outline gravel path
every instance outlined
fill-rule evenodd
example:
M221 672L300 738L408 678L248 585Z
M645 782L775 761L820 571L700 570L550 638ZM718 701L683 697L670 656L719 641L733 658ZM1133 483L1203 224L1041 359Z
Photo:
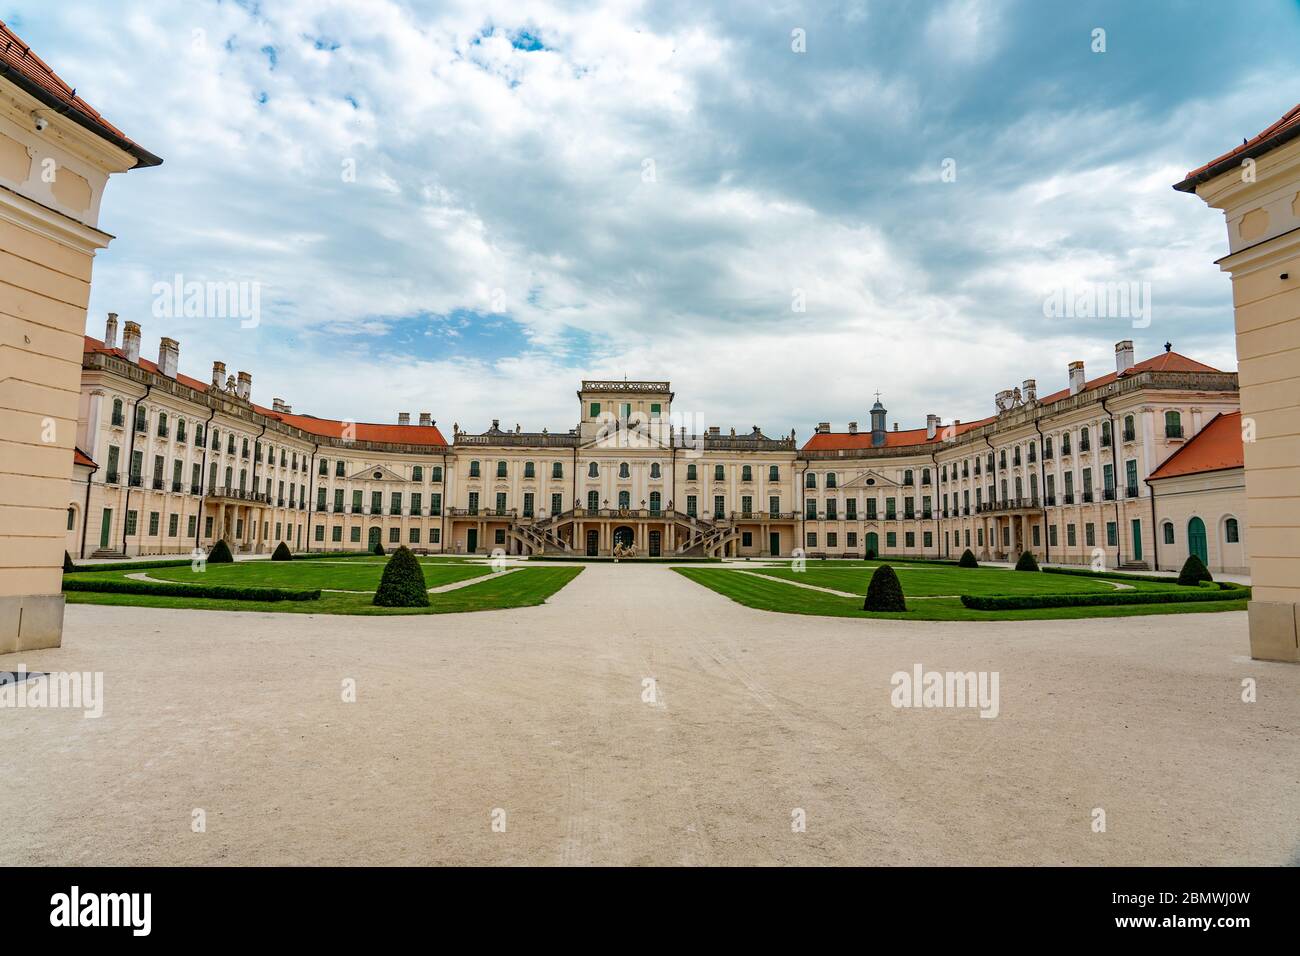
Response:
M106 700L100 720L69 710L0 709L0 864L721 864L788 863L1276 864L1300 861L1300 667L1248 660L1245 613L985 624L846 620L777 614L744 608L660 565L592 565L542 607L457 615L369 618L69 605L64 647L22 655L28 669L103 671ZM995 670L1000 678L1000 716L984 720L972 709L894 709L890 677L919 663L927 670ZM1258 681L1258 703L1241 702L1242 679ZM1092 833L1093 808L1105 809L1107 831ZM794 810L806 812L807 832L791 832ZM190 830L195 808L206 813L206 833ZM493 809L505 810L506 832L492 831ZM357 703L340 699L347 679L356 681Z

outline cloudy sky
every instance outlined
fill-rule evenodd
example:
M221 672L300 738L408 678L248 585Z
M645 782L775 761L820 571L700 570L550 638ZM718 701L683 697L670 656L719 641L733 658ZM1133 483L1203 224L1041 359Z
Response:
M1233 3L1030 0L827 3L626 3L157 0L0 0L0 16L109 119L166 162L114 178L100 225L118 237L96 263L89 330L99 336L106 310L142 322L147 356L164 333L181 340L181 370L206 380L214 358L253 373L255 400L285 397L299 412L392 422L399 410L431 410L441 426L481 430L494 418L530 429L571 427L581 377L670 378L679 410L723 426L808 435L816 421L864 421L875 390L905 428L932 412L967 420L991 413L994 392L1034 376L1043 392L1065 385L1067 361L1085 359L1091 376L1113 368L1113 342L1131 336L1141 359L1165 343L1220 368L1234 369L1229 282L1211 262L1226 251L1221 215L1169 186L1189 170L1262 129L1299 100L1300 11L1292 0ZM156 286L179 275L187 282L246 282L261 295L257 325L219 316L158 318ZM1045 318L1045 297L1112 282L1150 283L1150 325L1125 318Z

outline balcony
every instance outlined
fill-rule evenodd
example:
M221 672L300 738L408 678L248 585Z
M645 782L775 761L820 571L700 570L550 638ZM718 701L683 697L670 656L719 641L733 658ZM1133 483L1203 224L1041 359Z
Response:
M916 516L916 511L909 509L904 511L904 520L915 520Z
M114 414L111 418L111 427L122 428L124 425L124 416L121 414Z
M200 495L202 491L201 484L197 483L191 483L189 490L190 495Z
M106 483L111 484L118 484L120 480L120 476L118 472L106 472Z
M1135 498L1139 496L1139 485L1126 485L1126 497L1131 498Z
M1084 504L1093 503L1094 499L1094 492L1091 490L1087 490L1083 492L1082 500Z
M921 514L923 520L931 520L933 516L933 513L931 509L924 509Z
M135 422L135 430L140 433L147 433L147 421L140 419Z
M394 506L390 508L388 512L390 516L398 516L402 515L402 510L400 506Z
M1063 497L1063 501L1064 505L1073 505L1075 502L1075 496L1073 492L1066 492Z
M383 511L382 506L371 506L369 513L372 515L382 515Z
M1043 461L1050 461L1054 459L1054 452L1050 450L1046 450L1043 454Z
M137 474L131 474L128 478L128 485L131 487L143 487L143 479L141 475Z
M1111 447L1112 443L1111 435L1104 433L1103 434L1100 441L1101 447L1106 448Z
M151 480L151 486L153 490L163 490L165 486L165 479L161 477L153 477Z
M334 503L332 507L332 513L338 514L339 513L343 513L345 507L340 503Z
M1116 500L1116 489L1112 487L1108 487L1103 490L1103 499L1106 501L1112 501Z
M1168 439L1182 439L1184 436L1183 428L1180 424L1179 426L1166 426L1165 437Z
M208 496L213 498L260 504L269 504L270 499L268 494L248 491L244 489L222 486L209 487Z
M276 506L282 508L285 506L285 499L282 497L278 497L276 500ZM269 493L268 496L269 499Z
M171 484L171 491L175 493L180 493L183 489L183 482L177 480L173 480Z
M1016 497L977 506L977 511L984 513L1033 511L1040 511L1042 507L1041 499L1037 497Z
M1045 496L1045 505L1048 507L1052 507L1056 506L1056 496L1053 494L1049 494Z
M422 508L419 506L412 506L409 512L410 516L421 516L422 512Z
M1123 433L1123 441L1126 443L1131 443L1135 441L1135 431L1129 430L1125 430Z
M1090 442L1081 442L1079 446L1079 451L1081 454L1090 452L1091 448Z
M164 427L160 427L156 433L156 437L162 439L166 439L168 436L168 429Z

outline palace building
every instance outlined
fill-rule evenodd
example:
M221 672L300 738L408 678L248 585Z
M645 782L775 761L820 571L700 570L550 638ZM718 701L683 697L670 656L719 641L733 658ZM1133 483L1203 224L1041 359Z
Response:
M119 345L117 316L110 313L103 340L85 337L76 457L68 502L67 550L78 556L190 553L223 538L239 553L267 553L283 540L296 551L328 552L405 545L428 552L660 557L868 556L957 557L968 547L981 559L1012 559L1024 549L1049 562L1177 569L1189 553L1198 553L1212 569L1243 571L1246 563L1237 378L1172 351L1135 363L1131 341L1116 344L1116 369L1089 380L1081 362L1070 363L1066 387L1040 397L1033 378L997 395L995 415L966 423L929 414L926 427L899 431L877 396L868 427L837 432L824 422L801 448L790 435L698 426L673 413L674 391L664 381L583 381L577 393L577 425L560 431L503 429L498 420L478 434L453 426L449 442L428 411L387 425L324 419L297 412L278 397L267 407L252 402L252 375L215 362L208 382L179 373L179 343L163 337L156 362L140 357L141 327L126 321Z

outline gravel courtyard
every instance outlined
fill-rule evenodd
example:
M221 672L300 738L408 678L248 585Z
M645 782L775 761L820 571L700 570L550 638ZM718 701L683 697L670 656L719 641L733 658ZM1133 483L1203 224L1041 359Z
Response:
M0 709L0 864L1280 864L1300 862L1300 667L1250 661L1244 612L974 625L798 617L746 609L660 565L591 565L541 608L402 618L253 614L69 605L63 648L0 658L2 669L104 672L104 715L94 720L70 710ZM1000 672L1000 714L985 720L973 709L894 709L890 676L919 664L927 670ZM1256 679L1258 702L1242 703L1242 680ZM1106 833L1093 833L1093 808L1105 810ZM806 813L806 832L792 832L794 810ZM191 830L196 808L206 815L206 832ZM347 679L356 681L356 703L342 700Z

